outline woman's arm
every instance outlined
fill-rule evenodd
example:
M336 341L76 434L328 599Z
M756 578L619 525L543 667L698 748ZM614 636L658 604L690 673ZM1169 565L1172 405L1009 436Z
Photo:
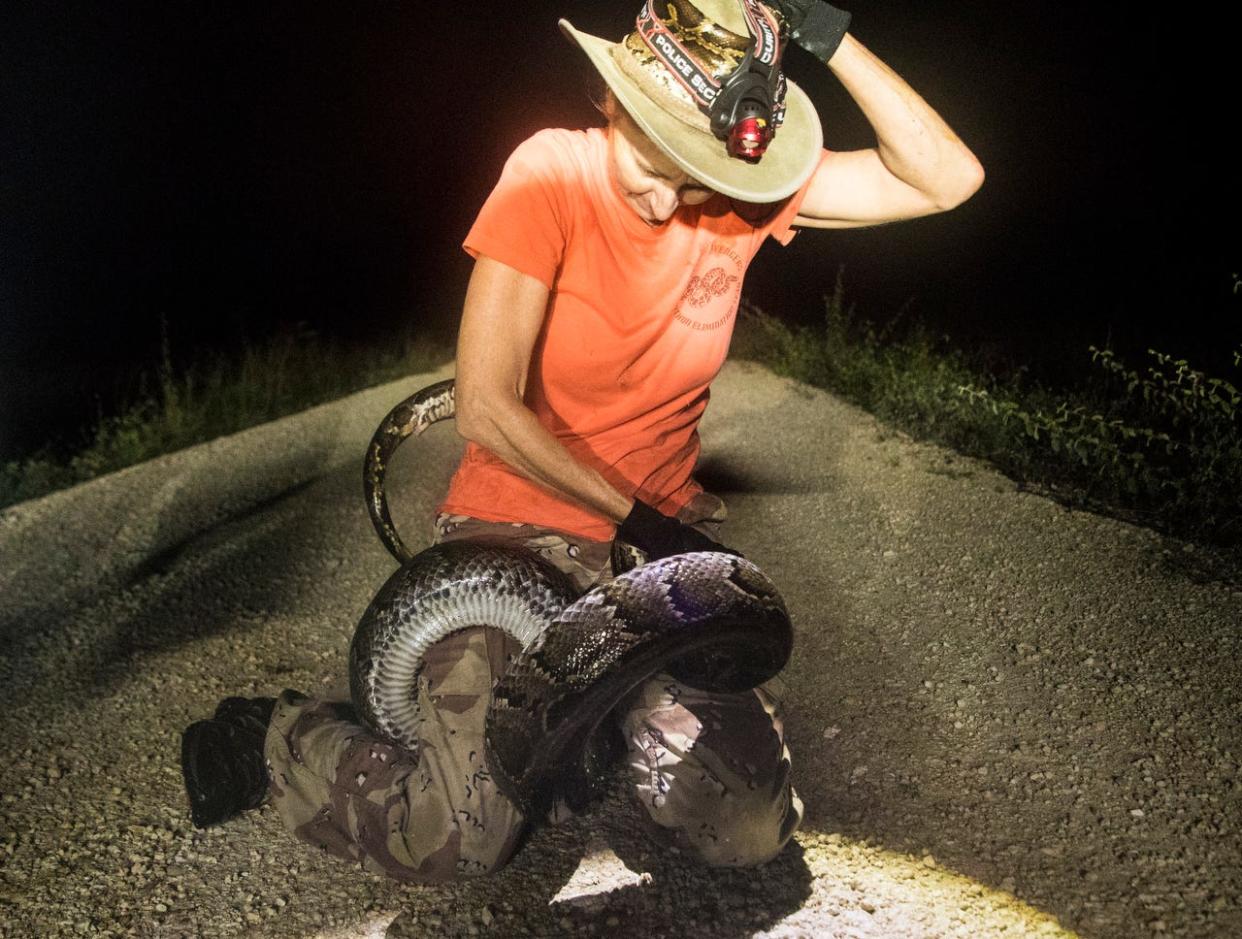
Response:
M983 184L984 172L977 158L942 119L899 75L847 33L827 63L863 112L876 133L877 147L868 150L829 152L817 170L794 224L826 228L857 227L923 216L951 209L965 201Z
M459 434L490 451L524 476L566 495L620 523L632 509L633 500L620 493L597 472L577 461L522 402L532 353L546 312L549 289L539 280L486 256L477 258L467 292L458 343L456 389L456 423Z

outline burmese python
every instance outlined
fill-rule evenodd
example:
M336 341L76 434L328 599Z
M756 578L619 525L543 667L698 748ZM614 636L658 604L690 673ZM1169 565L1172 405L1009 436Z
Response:
M662 670L695 687L720 692L740 691L760 684L784 668L793 638L784 604L771 581L749 560L721 553L683 554L639 566L575 599L569 577L530 550L481 542L448 542L412 555L395 532L382 486L388 461L401 441L454 414L454 387L452 379L424 388L396 406L381 422L368 447L364 465L364 489L371 519L381 540L402 565L383 586L361 618L350 649L351 694L360 716L378 734L412 750L418 747L417 684L425 648L455 630L478 623L498 627L517 638L524 650L495 685L485 731L485 760L498 787L530 818L541 818L557 794L579 811L599 789L609 755L607 735L594 733L606 715L636 685Z

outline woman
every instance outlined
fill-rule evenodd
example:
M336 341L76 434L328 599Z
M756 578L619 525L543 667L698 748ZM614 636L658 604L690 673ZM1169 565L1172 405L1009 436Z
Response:
M746 266L769 235L787 244L796 228L870 225L947 210L969 197L983 181L978 161L928 105L893 72L846 33L849 15L817 0L648 0L631 35L615 44L561 25L605 80L606 129L541 131L516 149L464 244L477 260L464 305L457 364L457 427L470 443L436 519L436 541L503 537L540 552L585 588L608 577L625 552L636 562L693 550L718 550L725 506L692 478L709 384L724 361ZM417 754L381 743L355 722L348 705L316 701L286 690L277 702L231 698L185 733L183 764L196 824L214 824L269 795L297 837L401 880L430 881L495 871L511 856L527 820L493 786L482 759L482 735L492 682L519 647L500 631L476 626L452 635L429 649L419 690L425 721ZM657 836L714 865L760 864L779 853L802 819L802 805L790 783L777 683L738 695L709 695L661 675L642 686L620 710L633 782ZM803 93L780 76L781 26L837 75L877 132L877 147L855 152L824 151L815 110Z

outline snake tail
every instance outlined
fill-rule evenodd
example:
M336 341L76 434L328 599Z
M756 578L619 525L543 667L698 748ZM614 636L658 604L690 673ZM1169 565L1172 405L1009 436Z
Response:
M403 564L414 557L398 534L392 520L384 487L384 481L389 461L399 445L412 434L420 433L433 423L453 417L455 413L455 380L448 379L423 388L395 406L380 423L367 446L363 469L364 496L370 518L380 540L399 563Z

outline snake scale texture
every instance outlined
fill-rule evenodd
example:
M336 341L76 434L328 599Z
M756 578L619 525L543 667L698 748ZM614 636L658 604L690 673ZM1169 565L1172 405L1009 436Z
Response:
M783 602L773 583L752 563L737 556L711 552L686 553L641 565L577 597L567 576L534 552L507 544L451 541L412 555L396 533L387 505L383 482L389 461L402 440L454 415L454 386L451 380L426 387L394 407L374 433L364 463L364 490L371 519L381 540L402 565L377 593L355 631L350 654L351 693L360 716L378 735L417 751L420 719L417 690L424 650L443 637L466 626L487 625L506 631L524 648L495 685L485 731L485 758L495 784L530 818L542 818L556 797L581 811L602 789L615 739L600 731L605 717L628 693L654 674L665 671L694 688L732 693L759 685L783 669L792 647L792 628Z

